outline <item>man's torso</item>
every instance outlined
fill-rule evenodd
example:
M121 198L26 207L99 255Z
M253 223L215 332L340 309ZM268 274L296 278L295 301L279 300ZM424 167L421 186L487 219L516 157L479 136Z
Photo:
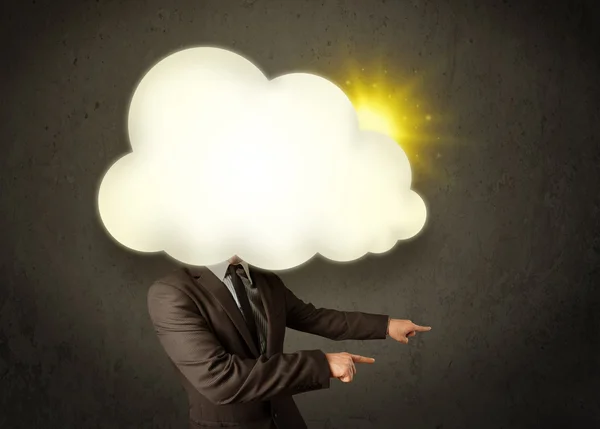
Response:
M250 272L253 282L260 291L268 322L266 352L261 355L256 344L250 341L249 332L245 331L244 320L235 297L222 281L206 267L180 268L159 281L175 286L189 295L196 305L198 314L207 324L226 352L250 359L266 359L275 354L283 352L286 324L285 299L282 291L278 288L269 272L251 268ZM190 408L190 427L197 429L213 427L236 427L240 429L306 429L306 425L296 405L291 396L278 397L267 401L257 401L220 405L208 401L176 368L188 396ZM272 426L274 421L278 426Z

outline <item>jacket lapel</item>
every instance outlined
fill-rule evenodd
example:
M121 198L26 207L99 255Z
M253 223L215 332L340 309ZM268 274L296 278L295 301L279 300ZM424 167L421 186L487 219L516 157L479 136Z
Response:
M185 268L195 282L206 288L215 298L219 303L225 312L234 324L255 356L261 355L254 342L250 331L233 297L225 285L206 267L194 267L192 268Z

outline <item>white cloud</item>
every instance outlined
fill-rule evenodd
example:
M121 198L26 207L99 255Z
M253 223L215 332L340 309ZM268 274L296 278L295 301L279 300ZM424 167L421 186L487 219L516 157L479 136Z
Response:
M113 164L102 180L98 197L100 216L109 233L122 245L141 252L164 251L176 260L193 265L205 265L223 261L236 254L251 264L268 269L286 269L302 264L317 253L335 261L351 261L369 253L387 252L400 240L412 237L423 228L426 218L426 208L422 198L411 189L411 169L405 153L392 138L378 133L359 130L356 111L344 92L326 79L310 74L294 73L281 76L269 81L259 69L243 57L223 49L202 47L183 50L163 59L143 77L132 98L128 117L129 137L133 151Z

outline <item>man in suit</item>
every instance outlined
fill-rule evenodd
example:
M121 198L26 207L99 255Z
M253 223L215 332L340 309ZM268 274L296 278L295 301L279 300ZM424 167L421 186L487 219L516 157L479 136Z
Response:
M373 363L374 359L346 353L324 353L320 350L303 350L292 353L283 353L285 327L338 341L350 339L360 340L393 338L404 343L418 332L432 329L416 325L407 320L393 319L386 315L318 308L301 300L287 288L276 274L250 266L235 255L224 263L206 267L181 267L153 284L148 291L148 306L150 317L162 346L179 374L189 399L190 429L204 429L218 427L234 427L240 429L307 429L306 425L291 395L328 388L332 377L345 382L351 382L356 372L355 363Z

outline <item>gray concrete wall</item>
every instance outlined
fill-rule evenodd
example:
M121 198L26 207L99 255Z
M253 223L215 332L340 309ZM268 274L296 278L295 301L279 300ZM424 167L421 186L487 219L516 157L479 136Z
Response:
M317 73L339 83L347 79L346 61L386 65L396 85L415 82L415 95L435 116L426 131L442 139L417 145L412 157L416 189L428 201L429 223L417 239L399 245L386 255L367 257L346 266L318 258L281 276L300 297L318 306L386 313L433 326L433 330L406 345L388 341L338 343L289 331L285 349L321 348L325 351L350 351L376 357L376 365L361 368L353 384L333 383L331 389L296 397L311 428L367 429L600 427L597 393L600 380L598 269L600 256L598 176L599 136L598 31L593 28L600 16L594 2L572 2L568 5L528 1L275 1L273 0L143 2L107 1L56 2L38 1L2 6L1 172L2 254L0 265L0 428L185 428L187 401L153 333L146 314L145 295L150 283L175 265L167 257L133 253L113 243L99 223L95 206L97 183L109 164L128 150L125 116L132 90L144 72L160 58L185 46L210 44L235 49L250 58L270 75L300 70Z

